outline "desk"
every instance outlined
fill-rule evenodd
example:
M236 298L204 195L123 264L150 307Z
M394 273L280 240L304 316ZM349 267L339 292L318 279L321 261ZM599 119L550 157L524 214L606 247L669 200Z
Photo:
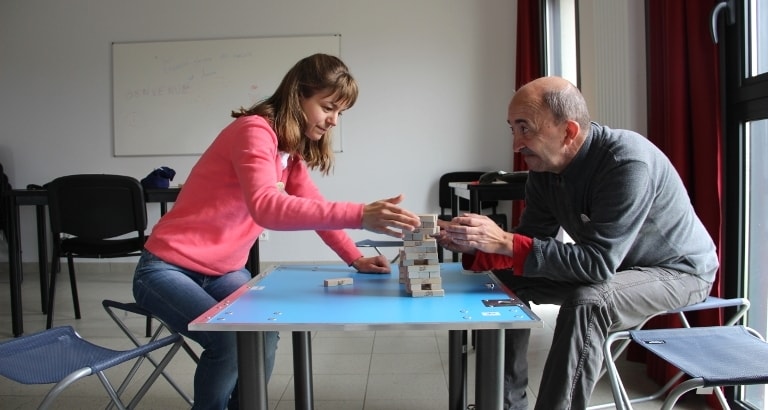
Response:
M41 189L33 190L15 189L9 193L9 231L8 235L9 251L9 268L11 300L12 330L15 337L23 334L23 322L21 284L23 277L21 240L19 211L21 206L36 206L38 250L42 312L46 312L48 282L47 261L47 217L45 209L48 202L47 190ZM169 188L165 189L145 189L145 202L160 203L162 215L167 211L167 203L175 201L181 188Z
M465 409L466 367L462 337L465 330L478 329L476 387L477 409L502 409L504 353L504 329L542 327L542 321L500 283L492 274L465 272L459 263L440 264L445 297L410 297L399 282L397 266L393 266L391 275L360 274L345 265L291 265L279 266L254 278L227 298L189 324L190 331L233 331L237 333L239 385L253 387L239 389L241 407L251 409L267 409L266 377L264 367L264 331L292 331L296 409L313 409L310 331L401 330L449 330L449 401L451 410ZM323 287L323 279L353 277L354 284L334 287Z
M476 213L480 213L480 203L485 201L500 200L523 200L525 197L525 182L519 183L500 183L480 184L473 182L453 182L448 185L453 189L454 195L452 202L452 217L458 216L458 198L464 198L469 200L470 207L469 212Z

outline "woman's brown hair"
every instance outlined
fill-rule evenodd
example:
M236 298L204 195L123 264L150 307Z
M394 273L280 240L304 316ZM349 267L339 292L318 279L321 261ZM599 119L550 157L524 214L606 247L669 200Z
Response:
M345 64L337 57L325 54L314 54L299 61L287 72L274 94L247 109L241 108L231 113L234 118L250 115L258 115L267 119L277 134L278 150L293 154L299 154L306 162L309 169L318 169L324 174L328 174L333 166L332 136L330 130L317 141L313 141L303 135L306 124L306 118L301 108L301 98L309 98L318 93L324 93L335 98L335 103L348 108L353 107L358 95L358 86Z

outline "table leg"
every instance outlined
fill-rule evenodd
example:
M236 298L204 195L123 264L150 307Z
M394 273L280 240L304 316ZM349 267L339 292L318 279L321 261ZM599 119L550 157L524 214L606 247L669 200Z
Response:
M467 367L467 357L466 334L464 330L449 330L449 410L466 410Z
M311 355L311 337L310 332L306 331L292 331L293 351L294 356L293 361L294 378L295 400L295 410L312 410L314 401L313 396L313 385Z
M37 205L36 208L38 247L38 255L39 275L42 313L47 313L48 291L48 281L49 277L47 269L48 264L47 243L48 245L47 236L46 206L41 205Z
M480 200L480 196L477 190L470 190L470 194L469 207L470 207L469 212L479 214L481 213Z
M11 194L8 201L9 205L9 228L8 237L9 259L9 270L10 282L11 304L12 328L14 336L17 337L23 333L22 299L21 290L22 272L21 257L19 211L18 205L15 200L15 197Z
M457 217L459 212L459 198L455 192L455 188L451 188L451 214L452 218ZM457 252L452 252L452 262L459 262L459 256Z
M258 237L252 246L249 252L249 255L246 263L246 267L251 274L251 278L257 276L260 272L260 265L259 242Z
M504 350L504 329L482 329L476 331L476 367L475 394L476 408L484 410L501 410L503 405L503 396Z
M267 384L265 366L265 339L264 332L236 332L237 338L239 398L240 407L245 409L262 410L268 410L267 389Z

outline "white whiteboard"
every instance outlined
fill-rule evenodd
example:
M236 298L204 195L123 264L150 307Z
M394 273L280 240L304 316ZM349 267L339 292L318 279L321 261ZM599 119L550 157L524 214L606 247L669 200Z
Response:
M273 94L287 71L300 59L318 52L340 56L340 35L235 39L156 42L112 43L113 83L113 135L115 156L194 155L203 153L220 131L232 120L230 111L249 106ZM334 132L334 151L342 152L340 122Z

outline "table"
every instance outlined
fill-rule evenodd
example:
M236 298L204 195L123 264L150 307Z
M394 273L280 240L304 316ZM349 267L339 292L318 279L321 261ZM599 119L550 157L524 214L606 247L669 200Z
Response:
M359 274L346 265L281 265L259 275L189 324L190 331L232 331L237 333L239 384L250 388L239 388L241 407L251 409L267 409L266 377L264 367L264 331L292 331L296 409L313 409L310 331L401 330L449 330L449 398L450 410L466 409L466 356L462 354L465 344L462 340L465 330L474 329L478 331L476 385L477 409L501 409L503 401L504 329L542 327L542 321L489 272L476 273L464 271L459 263L440 264L445 297L411 297L405 291L404 285L399 283L398 266L393 266L391 274ZM332 278L353 278L354 284L324 288L323 281Z
M480 213L480 203L485 201L500 200L523 200L525 197L525 182L517 183L500 183L480 184L476 182L453 182L448 185L453 189L454 195L452 202L452 216L458 216L458 198L464 198L469 200L470 207L469 212L476 213Z
M21 240L19 211L21 206L36 206L37 235L42 313L46 312L48 282L47 261L47 248L48 244L46 207L48 200L47 191L43 189L12 189L9 195L9 231L8 235L9 253L9 268L11 300L12 327L14 336L17 337L23 334L23 322L21 284L23 277ZM175 201L181 188L154 188L144 190L146 203L159 203L163 215L167 210L167 203Z

